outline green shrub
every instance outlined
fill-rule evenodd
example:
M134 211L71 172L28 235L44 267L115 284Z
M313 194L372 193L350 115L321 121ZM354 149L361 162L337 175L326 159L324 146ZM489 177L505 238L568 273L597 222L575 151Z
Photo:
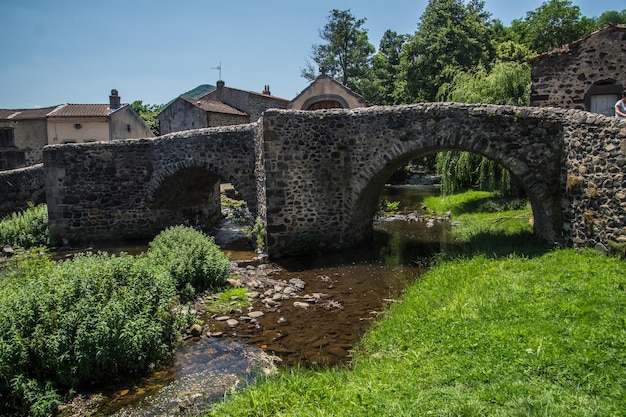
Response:
M44 415L57 403L55 389L64 392L72 388L106 381L144 371L168 356L179 336L178 324L170 306L176 294L174 284L168 272L152 265L147 257L134 258L127 254L111 257L105 254L81 254L72 259L55 265L44 258L28 258L18 259L6 268L0 287L0 403L13 410Z
M49 236L47 207L44 203L35 207L31 202L28 209L20 213L14 213L0 222L0 247L7 245L14 247L30 248L37 246L46 246L49 242Z
M194 229L184 226L175 226L167 229L159 234L149 245L148 256L153 264L163 268L169 272L176 285L178 291L189 296L196 292L211 288L215 289L221 287L229 273L229 260L221 251L212 238Z

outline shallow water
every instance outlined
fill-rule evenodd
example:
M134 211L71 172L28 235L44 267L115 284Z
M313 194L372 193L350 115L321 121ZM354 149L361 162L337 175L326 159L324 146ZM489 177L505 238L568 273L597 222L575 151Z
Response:
M179 347L170 362L146 378L115 390L101 406L97 415L137 416L192 415L207 409L211 402L218 400L227 392L252 380L260 370L271 368L267 357L277 356L284 367L295 364L328 366L350 362L353 347L390 303L394 302L406 286L422 274L429 259L441 251L441 245L449 243L450 226L448 222L431 219L408 221L406 215L376 220L373 244L314 258L287 258L272 265L271 279L287 282L294 277L306 282L304 294L319 294L321 300L306 309L295 307L292 300L270 310L264 309L259 300L251 307L255 310L263 310L265 315L252 323L243 323L232 329L223 324L211 322L212 331L224 332L221 338L201 336L187 340ZM237 227L225 222L216 234L215 240L233 260L251 259L255 255L245 237ZM406 212L419 212L424 196L433 194L433 187L388 187L382 197L390 201L402 201L401 209Z

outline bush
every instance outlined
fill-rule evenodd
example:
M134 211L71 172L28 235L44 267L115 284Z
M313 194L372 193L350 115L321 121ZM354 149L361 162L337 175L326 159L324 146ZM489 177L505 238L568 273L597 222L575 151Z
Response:
M0 402L10 409L26 411L30 414L46 415L58 404L56 392L122 377L144 371L168 356L179 336L179 329L170 307L175 295L174 284L168 273L151 265L146 257L134 258L127 254L111 257L105 254L81 254L70 260L54 265L49 260L28 258L18 259L5 272L0 288ZM34 263L41 266L35 273Z
M149 245L148 256L153 264L161 267L168 271L175 282L177 290L190 297L197 291L202 291L206 289L216 289L222 286L230 272L229 260L221 251L212 238L194 229L184 226L175 226L167 229L159 234Z
M123 253L117 256L110 256L105 253L76 255L73 259L58 263L52 262L45 251L20 253L0 263L0 414L18 413L38 416L50 415L62 400L61 394L73 389L142 373L169 356L180 335L186 317L174 314L173 304L177 298L177 289L191 292L222 284L229 271L229 262L212 240L201 233L185 227L175 227L162 232L151 244L147 254L136 257Z
M49 235L47 206L43 204L35 206L31 203L26 211L19 213L14 213L0 222L0 246L8 245L14 247L30 248L37 246L46 246L49 242Z

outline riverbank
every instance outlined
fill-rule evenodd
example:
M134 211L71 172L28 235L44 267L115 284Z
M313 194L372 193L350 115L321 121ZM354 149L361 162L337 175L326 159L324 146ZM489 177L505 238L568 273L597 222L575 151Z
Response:
M626 306L626 265L623 261L588 252L561 249L533 258L514 256L502 259L488 259L484 256L443 263L427 273L423 280L411 286L404 296L368 334L355 355L352 365L327 370L297 369L282 372L277 376L258 379L255 384L229 397L210 412L208 416L324 416L479 415L619 415L626 407L624 389L626 385L626 333L622 314Z
M313 416L492 415L512 416L529 415L620 415L626 407L626 351L626 325L623 319L626 299L626 262L587 251L549 248L535 241L530 232L529 215L522 209L463 218L457 232L465 244L448 253L419 281L411 285L398 302L392 305L368 333L354 354L352 364L328 369L283 369L278 375L258 378L252 385L233 394L215 406L206 416ZM462 217L452 209L453 220ZM475 194L470 200L484 198Z

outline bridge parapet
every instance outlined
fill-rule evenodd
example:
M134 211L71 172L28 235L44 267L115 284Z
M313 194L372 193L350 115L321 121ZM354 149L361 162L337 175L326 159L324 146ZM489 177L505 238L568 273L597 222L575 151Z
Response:
M220 215L219 180L231 182L237 187L253 211L257 210L257 186L254 168L255 158L255 143L259 138L258 124L178 132L153 139L125 140L103 143L59 145L46 147L43 152L51 237L56 241L84 242L135 239L149 239L168 226L184 223L206 225Z

